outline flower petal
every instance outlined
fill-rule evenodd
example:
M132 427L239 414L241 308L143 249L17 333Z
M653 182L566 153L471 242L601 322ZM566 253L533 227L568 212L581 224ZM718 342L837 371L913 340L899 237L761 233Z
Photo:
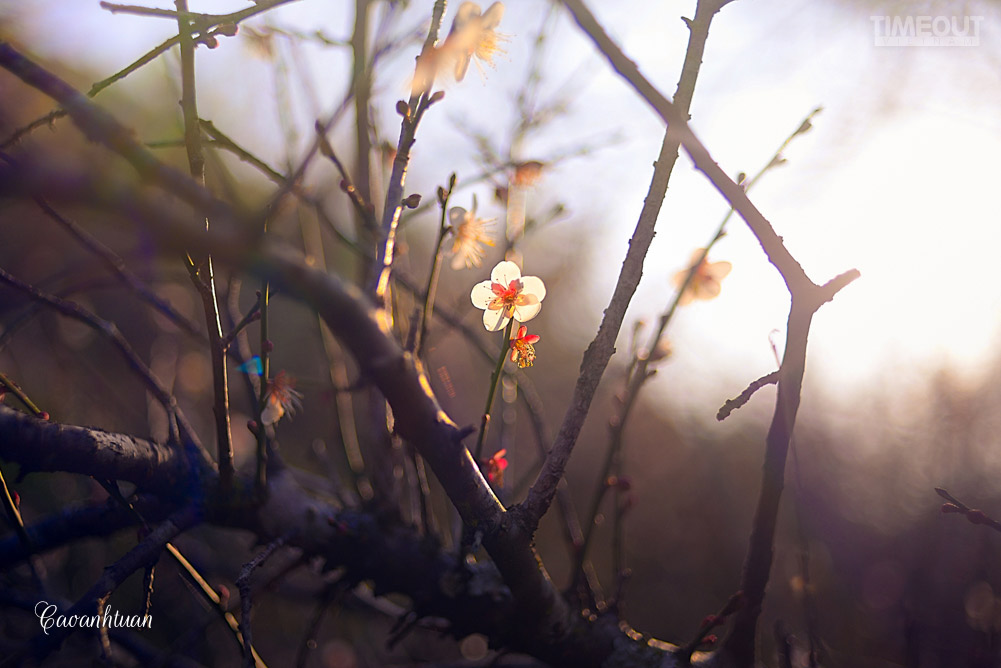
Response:
M466 1L461 4L453 21L452 32L460 31L473 17L477 17L481 15L481 9L479 5L474 2Z
M487 30L496 28L499 24L503 16L505 7L502 2L494 2L482 15L482 29Z
M492 282L488 280L476 284L472 289L470 296L472 304L476 307L482 309L487 309L495 297L492 287Z
M541 309L541 304L535 303L536 304L519 305L514 307L514 318L520 322L526 322L537 316Z
M285 414L285 410L282 404L278 401L269 400L261 415L261 420L264 425L272 425L277 423Z
M508 261L502 261L493 268L491 275L491 280L504 286L508 286L512 280L516 280L521 278L521 271L516 263Z
M461 54L457 56L455 66L454 77L457 82L462 82L468 70L469 65L471 61L471 55L465 54Z
M466 219L467 213L466 209L459 207L454 207L449 210L448 217L449 223L453 228L453 230L457 230L458 226L462 224Z
M540 302L546 297L546 289L542 280L534 276L525 276L521 278L523 288L523 292L535 296Z
M732 269L732 264L726 260L709 264L707 273L716 281L720 281L730 273Z
M486 330L492 332L500 331L506 326L510 319L506 315L507 309L492 310L486 309L483 315L483 324Z

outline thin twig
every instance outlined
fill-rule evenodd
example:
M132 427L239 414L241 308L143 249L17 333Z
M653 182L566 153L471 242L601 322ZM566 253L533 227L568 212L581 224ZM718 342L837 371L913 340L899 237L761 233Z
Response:
M641 278L645 257L654 236L654 229L678 154L680 142L678 135L670 127L664 138L648 191L614 290L597 333L584 355L572 398L559 432L540 473L521 508L524 522L534 528L550 505L580 432L601 378L610 359L628 306ZM703 1L697 6L684 66L675 97L681 113L687 118L711 20L717 9Z
M124 582L127 577L136 571L156 562L167 543L179 534L198 523L200 519L198 512L192 508L186 508L176 513L154 530L135 547L113 564L104 569L101 576L93 586L65 613L66 617L77 615L94 615L103 601ZM28 647L9 657L0 666L17 665L30 654L36 661L44 658L78 627L69 627L59 626L35 637Z
M35 199L36 203L49 217L55 221L102 261L121 283L130 289L164 316L188 334L200 338L203 336L198 326L171 306L168 302L157 295L149 288L132 272L128 269L123 259L72 220L63 216L56 211L43 199Z
M225 349L212 259L211 255L206 255L197 268L189 265L189 274L194 285L201 298L208 333L213 385L213 411L216 429L217 454L220 487L224 493L228 492L232 484L234 470L228 382ZM197 108L194 52L195 46L189 21L187 0L175 0L180 40L182 96L181 103L185 132L185 144L191 176L201 187L205 186L205 170L201 139L201 131ZM211 223L207 216L204 222L207 231Z
M263 564L273 553L287 542L289 536L282 536L273 541L261 552L243 566L236 581L240 593L241 603L241 620L240 627L242 631L245 652L244 659L244 668L254 668L256 664L252 643L252 632L250 618L252 603L250 582L253 572Z
M726 400L717 413L716 418L719 422L725 419L734 411L747 403L756 391L770 384L777 384L780 376L779 371L774 371L766 375L751 382L736 398Z
M208 31L212 26L235 25L243 20L282 4L293 2L298 0L269 0L258 2L252 7L225 15L204 15L205 21L200 27L205 37L228 34L229 30L220 31L218 27ZM92 98L100 92L131 74L169 50L181 41L179 34L164 41L121 70L102 80L94 83L86 96ZM18 129L0 145L0 149L5 149L39 127L50 124L58 119L66 116L68 112L65 108L58 108Z
M987 526L997 531L1001 531L1001 523L991 517L981 510L971 508L952 496L949 492L942 488L935 488L935 492L948 502L942 505L941 511L946 514L953 513L963 514L971 523L983 525Z
M396 106L402 117L400 138L398 142L378 233L377 256L367 286L370 295L380 304L386 303L394 254L397 227L403 207L403 197L406 174L418 125L424 113L439 98L439 94L430 95L430 83L426 92L411 95L409 103L401 101ZM427 38L421 54L429 52L437 41L447 0L436 0Z
M175 398L142 360L114 324L99 318L76 304L45 293L0 269L0 283L4 283L23 293L35 301L50 307L66 316L79 321L92 328L109 341L124 358L130 369L143 381L147 388L172 418L176 419L185 441L197 451L205 462L208 454L199 442L194 431L183 416Z

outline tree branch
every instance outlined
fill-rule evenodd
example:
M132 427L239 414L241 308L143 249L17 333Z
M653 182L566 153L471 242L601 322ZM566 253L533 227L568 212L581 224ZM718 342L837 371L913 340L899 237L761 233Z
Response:
M519 508L523 521L533 531L549 507L573 450L600 380L611 357L627 308L642 276L643 263L654 235L654 230L677 158L680 144L679 136L669 128L665 135L649 188L612 296L596 335L584 354L577 383L558 435L528 496ZM718 8L716 3L702 0L697 4L695 19L689 22L690 36L685 62L676 92L677 106L687 119L711 21Z

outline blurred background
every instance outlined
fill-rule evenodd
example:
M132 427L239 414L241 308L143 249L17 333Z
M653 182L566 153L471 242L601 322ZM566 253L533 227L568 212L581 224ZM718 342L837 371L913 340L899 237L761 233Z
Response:
M813 632L821 643L822 666L998 666L1001 612L997 535L940 511L939 485L974 507L999 515L1001 359L997 354L1001 292L996 257L1001 227L993 190L1001 147L1001 40L996 2L847 1L809 4L736 0L714 19L692 107L692 128L728 174L755 174L816 107L822 108L750 195L818 284L854 266L863 275L815 317L773 575L762 624L763 657L772 661L771 625L780 619L802 642ZM431 205L406 215L401 227L398 272L418 286L426 281L438 225L434 191L456 172L459 186L451 202L494 220L495 245L480 268L442 271L438 304L458 317L491 352L500 337L483 331L467 294L503 256L504 196L517 163L541 161L539 177L518 189L528 225L517 245L525 274L543 278L549 294L531 329L541 335L536 366L526 370L550 437L557 431L581 361L610 296L664 136L662 122L607 65L561 7L525 0L510 0L498 31L507 37L491 68L471 66L464 82L444 81L445 98L422 121L406 185ZM784 285L741 220L733 218L708 259L733 264L717 298L680 307L667 329L672 355L657 365L625 430L623 470L633 501L625 521L624 615L636 629L684 643L735 591L746 546L774 389L768 386L721 424L716 410L753 380L775 369L789 302ZM350 85L353 4L300 0L246 20L238 35L197 51L200 115L279 173L298 165L314 138L313 124L338 110ZM205 348L121 290L87 252L24 201L0 201L0 268L113 320L173 391L208 443L211 437L210 370ZM89 330L38 308L0 288L0 365L56 420L164 438L164 420L113 351ZM582 514L594 498L635 335L642 346L675 293L671 279L710 238L729 207L683 155L675 169L639 289L570 467L570 490ZM177 32L172 20L112 13L95 1L0 0L0 35L83 92ZM334 400L316 319L304 306L279 294L272 303L273 367L295 375L305 409L277 430L288 460L317 474L346 467L331 418ZM380 51L373 80L372 189L381 192L400 130L394 103L406 96L432 2L373 3L372 41ZM626 1L591 6L612 36L662 92L674 95L695 3ZM101 93L97 100L172 163L186 167L179 107L179 63L176 48ZM478 423L492 363L461 334L436 322L429 339L428 368L443 408L460 424ZM160 254L138 226L81 209L68 211L186 316L201 321L200 307L178 259ZM386 655L379 625L363 610L329 620L316 660L328 665L423 664L414 647ZM981 16L976 46L878 46L874 16ZM517 502L537 468L534 434L510 385L489 451L507 449L506 502ZM289 205L270 231L346 277L357 276L358 258L311 214ZM264 202L275 187L258 169L221 150L209 156L208 183L220 196L251 206ZM72 500L103 498L103 489L79 477L34 475L18 484L29 522ZM118 164L62 119L35 131L4 151L49 150L104 165ZM84 592L118 544L73 546L48 556L50 568L64 574L67 599ZM4 72L0 74L0 140L54 108L50 101ZM261 649L285 656L310 608L301 590L275 597ZM250 550L246 537L203 531L181 542L219 581L230 578L247 553L225 554L230 543ZM341 233L353 237L352 210L331 164L317 159L304 178ZM540 531L539 548L556 583L566 583L570 566L555 512ZM252 463L252 435L242 426L252 413L238 369L231 369L238 464ZM599 513L592 556L606 589L614 589L610 520ZM349 166L357 161L351 108L332 128L330 142ZM238 0L191 0L192 11L223 14L251 6ZM258 286L227 281L225 291L246 310ZM409 314L413 299L400 290L400 312Z

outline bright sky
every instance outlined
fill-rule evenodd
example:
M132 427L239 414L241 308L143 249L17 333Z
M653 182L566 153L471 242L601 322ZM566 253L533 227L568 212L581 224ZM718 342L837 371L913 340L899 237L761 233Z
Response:
M693 106L693 128L727 172L755 172L813 107L824 106L812 132L795 140L787 165L769 174L751 197L818 283L855 266L863 275L817 315L811 339L810 372L850 387L868 383L872 373L953 364L974 375L998 339L1001 290L995 254L1001 245L1001 220L993 194L1001 145L1001 91L996 80L1001 44L990 15L983 23L980 48L876 48L870 15L896 12L855 2L794 4L777 0L736 1L716 16ZM604 307L645 194L663 130L659 121L562 16L546 50L553 88L568 82L579 89L566 120L527 143L524 158L545 158L548 151L622 137L611 147L555 167L541 187L547 201L559 197L572 213L535 247L526 247L526 259L549 252L552 239L576 235L591 245L597 267L575 282L593 293L592 313L579 316L581 344L591 337ZM774 368L768 333L784 329L788 297L776 273L738 218L711 257L734 263L719 299L685 308L670 333L676 351L672 374L750 379ZM510 127L493 112L524 78L527 51L543 14L536 0L510 0L500 30L512 35L507 52L484 84L473 71L462 85L450 85L443 113L429 114L419 142L410 184L427 194L454 169L475 171L453 120L459 118L484 130ZM25 5L0 2L0 12L17 18L18 38L47 59L86 63L96 72L112 73L173 32L168 21L111 15L92 3L43 0ZM670 298L669 279L696 247L704 244L727 207L684 157L675 173L631 318L653 320ZM636 0L609 4L593 0L590 5L645 74L672 95L688 35L679 15L691 15L695 2L653 3ZM271 77L264 63L249 63L242 47L225 43L215 52L199 51L200 72L207 82L239 61L245 78L214 87L202 96L204 115L214 119L239 111L254 124L235 134L280 165L281 133L259 129L274 126L275 112L262 104L261 86L270 98ZM272 14L275 24L315 29L321 19L334 37L346 28L345 7L304 0ZM345 62L338 52L309 50L314 77L322 83ZM399 96L413 54L401 57L380 84L388 99ZM190 0L194 11L222 12L249 6L237 0ZM319 88L322 107L328 110L344 91L341 80ZM430 9L430 0L414 0L409 11L415 18ZM303 104L304 135L313 122ZM101 49L93 49L94 35L104 35ZM145 76L164 77L162 64ZM968 13L988 13L969 2ZM392 120L391 103L382 117Z

